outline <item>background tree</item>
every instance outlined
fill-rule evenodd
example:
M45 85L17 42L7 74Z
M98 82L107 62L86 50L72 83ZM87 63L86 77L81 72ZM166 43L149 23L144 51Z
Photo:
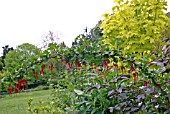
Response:
M97 41L101 40L103 33L102 34L102 29L100 29L100 26L102 22L101 20L99 21L98 22L95 26L96 27L93 27L90 31L90 38L92 42L99 42Z
M0 70L1 72L3 68L2 57L0 57Z
M8 70L11 74L15 74L15 70L16 71L20 68L26 68L26 67L31 65L34 62L32 61L36 61L38 58L41 52L41 50L34 45L32 44L26 43L24 43L18 46L17 47L15 50L11 51L10 52L6 54L5 61L5 66L4 68L7 72Z
M59 37L59 33L55 34L53 33L55 32L49 31L47 35L46 33L42 38L42 44L41 49L47 49L50 42L51 43L58 43Z
M13 47L9 48L9 45L7 45L1 48L3 48L3 54L0 58L0 70L1 72L4 66L5 66L4 61L6 55L9 51L13 50Z
M100 26L102 22L101 20L99 21L98 22L93 28L91 28L88 32L88 30L87 26L84 30L84 33L79 35L76 39L75 37L75 42L73 42L73 45L79 45L80 42L80 46L82 44L83 40L79 39L81 40L78 40L78 37L82 37L80 38L86 37L87 40L90 40L91 43L96 42L97 42L101 41L103 33L102 34L102 29L100 29Z

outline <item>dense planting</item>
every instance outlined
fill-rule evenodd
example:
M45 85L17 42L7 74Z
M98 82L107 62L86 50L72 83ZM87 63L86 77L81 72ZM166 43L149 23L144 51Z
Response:
M32 82L37 83L43 82L51 88L52 92L49 102L44 104L42 100L35 106L32 98L28 102L28 111L32 113L61 113L86 114L135 113L163 113L168 114L170 111L170 65L169 30L169 21L164 12L166 4L164 0L138 0L115 0L116 6L114 5L112 14L106 14L104 20L100 22L88 33L77 36L74 41L71 48L66 47L64 43L59 44L55 43L49 43L47 48L41 52L35 47L28 50L32 50L32 55L26 56L27 52L23 46L18 52L23 50L26 54L19 57L23 58L20 65L16 65L15 68L10 68L10 61L5 68L10 72L3 72L1 77L5 79L4 83L12 87L16 84L24 86L27 84ZM21 55L15 50L8 53L7 57L14 53L18 56ZM9 75L5 78L5 73ZM4 60L10 60L10 57Z

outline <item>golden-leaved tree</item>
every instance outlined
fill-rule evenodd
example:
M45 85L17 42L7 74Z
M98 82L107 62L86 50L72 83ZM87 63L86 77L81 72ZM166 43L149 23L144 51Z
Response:
M136 52L141 53L151 51L155 51L159 52L162 47L162 43L163 38L161 35L162 31L166 28L164 27L167 26L168 18L165 13L167 4L168 3L164 0L115 0L113 1L117 4L112 8L112 13L110 14L105 14L104 17L105 17L101 25L101 29L103 29L103 36L105 43L109 44L110 48L114 48L115 45L124 50L124 52L129 52L131 53Z

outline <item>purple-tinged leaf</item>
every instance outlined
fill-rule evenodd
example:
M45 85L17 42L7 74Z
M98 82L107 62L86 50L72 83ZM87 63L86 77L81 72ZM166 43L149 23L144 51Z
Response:
M170 60L166 59L162 62L165 63L170 62L168 61Z
M137 96L137 100L138 98L140 101L141 97L143 100L145 97L145 95L143 94L141 94Z
M132 107L129 107L125 108L125 111L129 111L131 108Z
M139 108L135 107L132 107L131 110L133 112L137 111Z
M120 110L122 108L120 106L116 106L115 108L116 110Z
M150 63L155 64L159 66L164 67L164 63L159 61L154 61Z
M109 107L109 112L112 113L113 113L114 107Z
M113 90L109 91L107 97L111 97L115 92L116 91Z
M161 59L156 60L152 62L151 63L151 64L155 64L162 67L163 68L166 66L164 64L169 62L169 59L167 57L165 60Z
M164 84L170 83L170 80L166 81L165 80Z
M92 86L98 89L100 88L100 84L96 84L98 85Z
M104 84L102 84L101 87L111 86L110 85L109 83L108 83Z
M148 95L154 92L154 89L152 88L147 88L145 91L146 94Z
M96 84L98 85L94 85L93 87L87 89L87 93L88 92L94 89L100 89L101 85L100 87L100 84Z
M161 41L166 42L170 39L169 38L165 38Z
M116 78L117 81L125 79L129 79L130 77L130 75L123 75Z
M109 113L113 113L114 109L114 107L110 107L106 109L101 113L104 114L105 114L109 112Z
M122 103L123 105L127 106L130 102L131 101L126 101Z
M128 91L130 90L127 88L122 88L123 91L127 90Z
M127 93L122 93L118 95L122 97L120 98L127 99L128 98L126 94Z
M119 88L117 91L117 92L122 93L122 88Z
M163 54L166 55L168 51L168 48L167 48L163 50Z

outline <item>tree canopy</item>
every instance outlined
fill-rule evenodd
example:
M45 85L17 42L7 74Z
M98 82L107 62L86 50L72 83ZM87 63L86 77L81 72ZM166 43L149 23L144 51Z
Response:
M140 53L146 51L156 51L154 50L160 51L160 47L157 47L161 45L163 38L160 33L165 29L165 24L167 24L168 19L165 13L167 2L164 0L129 0L114 0L116 4L112 9L112 13L110 14L105 14L104 16L105 18L101 25L102 30L103 28L103 33L104 41L108 44L109 44L111 48L114 48L115 44L117 45L118 43L119 47L119 48L123 48L124 51L133 53L132 52L136 51Z
M30 64L33 62L31 61L37 60L38 57L41 51L40 50L40 49L35 46L35 45L27 43L23 43L25 44L22 44L18 46L17 47L15 50L11 51L10 52L6 54L5 61L5 65L4 69L10 72L10 73L14 73L18 66L19 69L20 68L25 66L25 67Z

